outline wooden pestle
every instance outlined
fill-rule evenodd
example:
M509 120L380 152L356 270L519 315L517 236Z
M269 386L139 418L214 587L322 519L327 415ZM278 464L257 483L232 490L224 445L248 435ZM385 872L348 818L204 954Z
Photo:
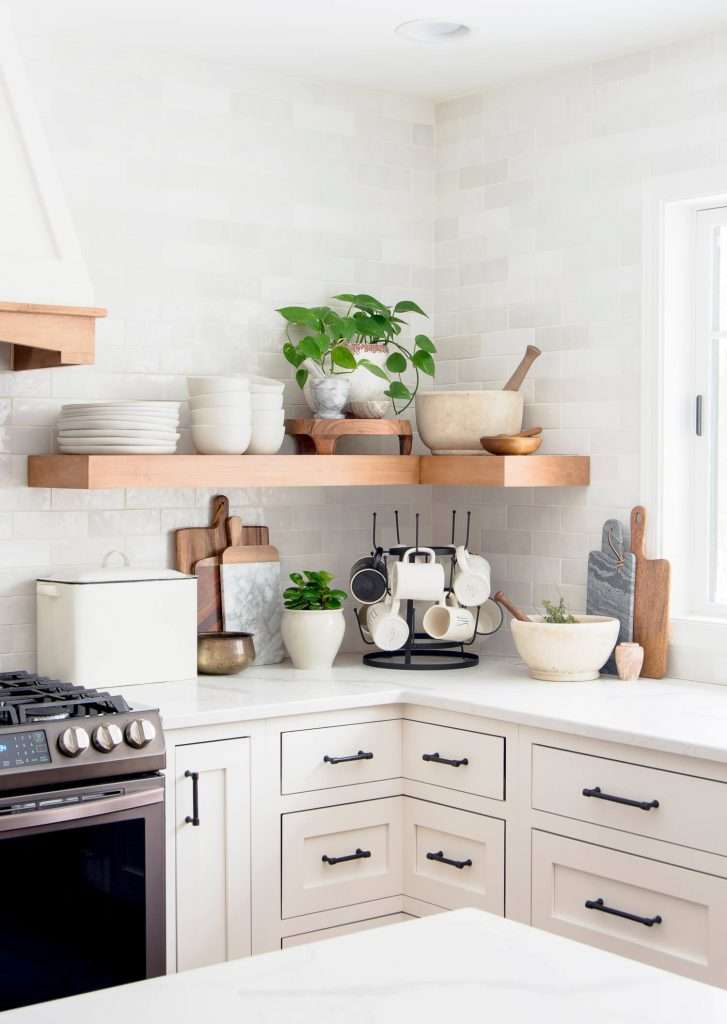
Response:
M503 390L510 391L517 391L522 384L532 364L541 355L541 350L533 345L528 345L525 353L520 363L510 378L504 386Z
M520 621L527 622L531 621L529 617L510 601L508 597L501 591L497 591L494 595L493 599L510 613L512 617Z

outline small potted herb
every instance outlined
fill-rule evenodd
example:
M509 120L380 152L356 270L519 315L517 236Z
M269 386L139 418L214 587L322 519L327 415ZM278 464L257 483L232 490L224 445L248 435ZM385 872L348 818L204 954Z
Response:
M345 293L335 296L336 301L348 304L345 312L340 313L329 307L288 306L277 310L287 322L287 339L283 349L284 357L296 368L296 381L310 396L314 410L321 417L332 418L330 413L321 410L323 396L331 402L339 402L337 415L342 415L347 401L356 417L381 418L393 402L395 414L401 415L412 403L419 387L420 374L435 377L434 344L428 336L417 333L412 344L401 340L402 329L408 325L401 315L411 313L426 317L426 313L413 300L401 300L390 307L368 294ZM290 333L291 327L304 334L296 340Z
M284 644L296 669L330 669L342 643L345 631L343 604L348 595L344 591L330 588L334 574L321 570L290 573L292 584L283 593L284 609L281 628Z

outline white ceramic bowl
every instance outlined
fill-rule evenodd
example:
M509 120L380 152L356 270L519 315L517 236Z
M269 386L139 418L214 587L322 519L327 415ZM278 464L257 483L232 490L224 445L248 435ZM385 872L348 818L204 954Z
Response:
M192 426L217 424L222 425L249 424L251 419L250 408L231 408L227 407L217 408L212 407L192 411L190 415Z
M205 394L216 394L228 392L249 392L249 383L246 377L228 376L197 376L187 378L188 394L193 397Z
M253 392L250 397L253 411L276 411L283 408L283 398L282 393L272 392Z
M228 407L232 408L244 405L248 408L252 396L245 392L223 392L196 396L189 399L189 409L216 408Z
M416 397L416 419L418 431L425 445L435 454L465 454L489 456L481 447L480 437L501 434L516 435L522 428L524 405L523 395L518 391L482 390L478 391L452 391L420 392Z
M533 616L529 622L512 619L511 628L515 645L519 655L527 665L533 678L550 681L584 681L598 679L600 670L608 659L618 639L619 621L614 618L590 615L576 615L576 624L556 624L543 622L543 616Z
M251 433L249 425L243 426L195 425L192 429L192 439L198 454L242 454L246 452L250 443Z
M285 436L285 428L283 422L266 425L260 423L256 416L253 421L251 439L247 450L249 454L275 454L280 450Z
M250 392L259 394L266 393L282 394L285 386L283 382L270 378L255 376L248 377L249 382Z

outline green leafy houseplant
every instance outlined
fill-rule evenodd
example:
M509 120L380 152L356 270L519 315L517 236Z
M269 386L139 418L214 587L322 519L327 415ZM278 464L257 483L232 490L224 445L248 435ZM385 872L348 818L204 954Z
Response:
M563 597L561 597L558 606L547 600L542 603L545 610L544 622L554 624L575 624L577 621L567 608Z
M340 610L343 606L343 602L348 596L343 590L331 589L329 585L333 579L333 574L326 571L305 571L301 573L290 573L290 579L294 585L287 588L283 594L285 608L289 610Z
M323 374L350 373L362 366L389 385L384 394L392 400L396 414L400 414L412 403L419 387L421 373L434 378L436 371L434 356L436 349L428 335L416 334L413 345L406 345L399 336L407 323L399 314L412 313L426 317L426 313L412 300L402 300L389 307L371 295L344 293L333 298L348 305L344 315L327 306L317 307L288 306L277 310L287 322L286 331L287 339L283 347L284 357L296 368L296 381L302 390L310 374L304 363L310 359ZM361 343L388 346L391 350L383 368L364 357L357 358L348 345ZM297 341L290 336L291 327L301 329L305 335ZM402 378L409 369L414 373L414 384L406 384ZM405 403L397 407L397 402Z

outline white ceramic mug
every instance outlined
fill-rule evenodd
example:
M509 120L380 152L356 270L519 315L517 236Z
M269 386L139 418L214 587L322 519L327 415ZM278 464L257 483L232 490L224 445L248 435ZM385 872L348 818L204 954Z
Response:
M388 599L377 604L369 606L366 618L367 627L373 641L379 649L387 651L399 650L409 640L409 628L404 618L399 614L400 604L397 600Z
M453 586L454 592L460 604L465 607L473 607L481 605L489 599L491 590L491 577L490 566L486 559L468 552L464 546L458 546L456 554L457 567L454 575Z
M439 603L429 608L425 614L422 622L424 630L434 639L441 641L454 642L467 642L473 639L475 631L475 619L472 613L466 608L460 607L456 602L452 602L451 595L447 599L442 598Z
M406 551L401 560L393 563L391 570L391 594L396 601L407 600L427 601L435 603L439 602L444 593L445 577L443 566L436 561L436 553L430 548L411 548ZM411 555L426 555L427 562L410 561Z
M490 598L484 604L480 606L477 621L477 634L484 636L491 635L498 631L503 622L503 611L501 606L497 602Z

